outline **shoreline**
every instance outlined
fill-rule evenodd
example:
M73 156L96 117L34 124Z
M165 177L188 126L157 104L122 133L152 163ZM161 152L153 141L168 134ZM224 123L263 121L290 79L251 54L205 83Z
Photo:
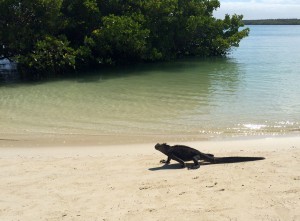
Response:
M0 158L20 156L29 157L41 156L50 157L84 157L93 155L98 156L113 156L122 154L123 155L150 154L158 154L154 147L157 142L134 143L118 144L103 144L97 145L93 143L89 143L85 145L78 143L75 145L70 145L73 143L62 143L59 145L47 142L42 144L38 143L34 140L22 145L21 143L7 145L6 142L13 143L17 141L11 140L5 141L0 139L0 152L1 150ZM220 154L230 152L238 152L243 151L250 152L265 151L269 152L274 151L286 151L295 148L300 148L300 136L282 136L270 137L258 137L236 138L212 140L177 142L165 142L170 145L175 145L179 144L189 146L199 150L202 152L210 152Z
M26 221L37 220L113 220L193 220L300 220L300 204L300 136L293 137L271 137L255 139L180 142L204 152L212 153L217 157L264 157L264 160L237 162L226 162L215 164L202 164L200 168L196 170L181 169L179 164L173 160L167 167L158 162L167 157L154 149L155 143L114 145L77 145L71 146L66 145L46 146L42 147L28 143L21 145L7 146L0 139L0 186L1 190L0 211L0 220L21 220ZM169 142L172 146L178 142Z
M280 134L247 135L240 135L208 136L202 136L186 135L182 137L179 137L175 135L152 135L154 134L145 135L112 134L65 134L39 133L26 133L22 134L4 133L0 133L0 148L3 147L54 147L58 146L63 147L97 146L108 146L131 145L165 143L182 144L186 143L205 142L239 141L269 139L292 138L296 138L300 137L300 133L296 132Z

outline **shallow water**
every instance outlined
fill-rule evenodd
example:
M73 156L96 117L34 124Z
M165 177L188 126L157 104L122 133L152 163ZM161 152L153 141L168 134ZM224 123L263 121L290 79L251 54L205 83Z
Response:
M47 134L130 135L163 136L184 140L203 139L224 136L259 135L300 133L300 26L250 26L251 30L250 36L242 41L240 47L232 52L228 58L220 59L190 59L165 63L137 65L133 67L125 67L90 73L80 77L36 84L28 84L4 85L0 86L0 134L12 134L42 133Z

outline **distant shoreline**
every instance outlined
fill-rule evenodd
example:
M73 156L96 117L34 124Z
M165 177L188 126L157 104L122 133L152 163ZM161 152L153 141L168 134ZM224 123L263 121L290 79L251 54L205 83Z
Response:
M300 19L259 19L255 20L243 20L244 24L247 25L300 25Z

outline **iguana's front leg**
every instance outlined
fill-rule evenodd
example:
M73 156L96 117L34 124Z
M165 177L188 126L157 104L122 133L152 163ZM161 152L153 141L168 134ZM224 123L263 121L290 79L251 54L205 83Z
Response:
M171 158L172 157L168 156L167 160L164 160L164 159L159 162L161 163L170 164Z
M180 163L182 167L182 168L186 167L186 165L184 161L176 156L172 154L170 157L172 157L170 158Z

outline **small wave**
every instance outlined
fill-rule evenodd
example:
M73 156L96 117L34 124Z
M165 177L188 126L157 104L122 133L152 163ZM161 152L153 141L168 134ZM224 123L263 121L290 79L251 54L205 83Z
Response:
M254 130L259 130L263 128L267 127L267 125L259 124L243 124L243 126L249 129Z

